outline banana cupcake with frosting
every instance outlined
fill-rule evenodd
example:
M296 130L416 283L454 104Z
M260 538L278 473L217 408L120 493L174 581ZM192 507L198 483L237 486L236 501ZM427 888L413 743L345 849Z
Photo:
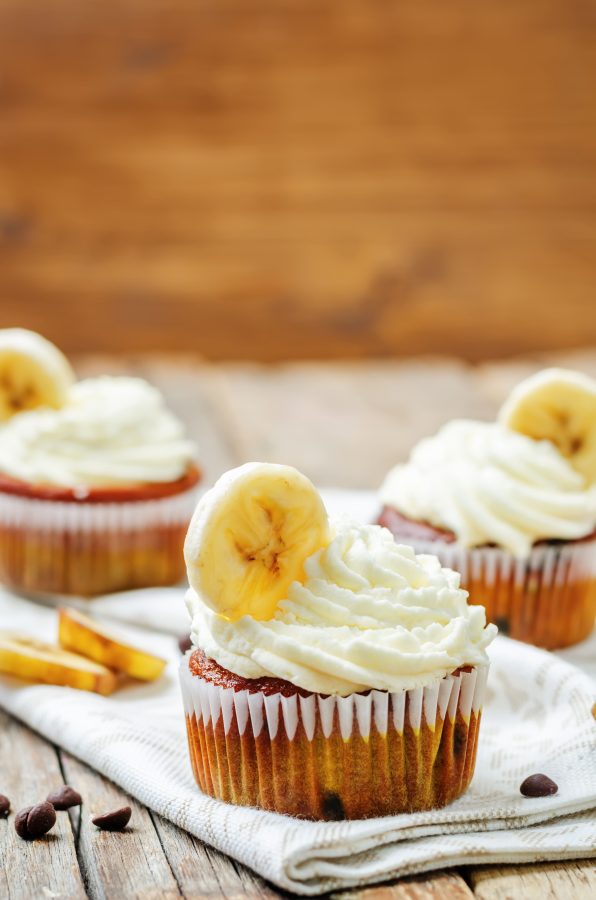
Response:
M378 521L419 552L435 552L444 564L461 572L463 586L486 607L488 618L509 636L551 649L567 646L586 638L594 626L596 606L596 381L578 373L559 369L547 369L519 384L502 407L496 423L454 420L414 448L408 462L391 470L379 492L383 509Z
M199 476L194 445L186 438L182 424L166 409L159 391L140 378L102 376L77 382L66 358L43 337L23 329L0 330L0 582L25 593L89 596L151 585L166 585L178 582L184 575L182 552L184 537L194 507Z
M198 503L184 547L190 586L186 601L192 620L193 649L183 659L180 672L192 769L200 789L218 799L313 819L362 818L444 806L465 791L473 775L488 662L486 649L497 629L486 625L483 607L469 605L457 573L442 568L436 558L397 544L387 529L345 521L330 522L318 492L307 478L289 466L251 463L227 473Z

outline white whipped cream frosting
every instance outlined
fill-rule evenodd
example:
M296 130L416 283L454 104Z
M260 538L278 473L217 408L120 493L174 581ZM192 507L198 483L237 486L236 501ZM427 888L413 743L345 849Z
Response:
M182 477L195 456L195 447L185 436L183 425L165 406L161 394L144 380L137 378L105 376L78 381L71 390L67 404L58 410L44 408L17 414L0 427L0 472L29 483L77 488L170 482Z
M461 666L487 663L485 648L497 632L494 625L486 626L484 607L467 605L467 593L459 587L460 575L442 567L434 555L415 555L412 548L396 544L388 530L377 526L339 522L330 545L311 556L306 562L304 583L294 582L271 620L259 621L248 615L232 623L210 609L192 589L187 593L187 604L192 620L192 640L206 655L236 674L246 678L277 677L312 692L342 696L369 689L396 691L431 684Z
M434 436L421 441L413 450L408 463L396 466L387 476L380 492L381 501L409 518L452 531L464 546L477 546L491 543L507 549L520 558L528 557L533 544L540 539L578 539L591 533L596 528L596 486L586 484L584 477L576 471L551 442L534 440L497 424L465 420L456 420L447 424Z

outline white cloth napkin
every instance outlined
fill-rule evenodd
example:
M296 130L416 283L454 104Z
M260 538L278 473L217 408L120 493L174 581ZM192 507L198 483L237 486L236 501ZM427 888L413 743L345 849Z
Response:
M124 637L171 660L164 677L155 685L129 687L107 698L63 688L27 684L0 675L0 706L114 781L147 806L248 866L284 889L310 895L452 865L579 858L596 855L596 722L592 716L596 684L586 671L596 672L596 636L563 654L574 666L555 655L499 637L490 648L491 668L481 729L476 773L468 793L443 810L354 822L313 823L221 803L203 795L194 784L188 758L177 671L181 657L172 636L188 629L182 589L135 591L92 601L94 614L119 620L117 627ZM0 629L29 632L43 639L56 639L56 611L0 591ZM325 492L326 505L333 513L350 512L364 521L373 518L376 502L372 493ZM532 772L545 772L560 785L556 796L532 799L521 797L518 784Z
M596 855L596 724L590 711L596 697L596 685L587 675L553 655L500 637L492 646L488 698L482 723L476 774L467 795L443 810L355 822L313 823L221 803L204 796L194 784L188 760L177 674L180 658L174 638L119 624L122 635L171 659L164 678L158 684L125 688L108 699L65 688L27 684L0 676L0 706L117 783L142 802L195 835L246 864L277 885L297 893L314 894L455 864L559 859ZM0 591L0 628L33 633L44 639L56 638L56 611ZM555 796L530 800L519 793L519 783L532 772L544 772L556 781L560 789ZM183 591L163 593L164 621L181 614ZM131 609L143 603L142 595L130 596Z

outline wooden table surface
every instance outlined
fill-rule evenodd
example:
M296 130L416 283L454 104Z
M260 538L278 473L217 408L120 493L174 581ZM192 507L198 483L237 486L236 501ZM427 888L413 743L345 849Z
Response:
M148 378L162 389L173 409L184 418L198 443L208 482L228 467L249 459L268 459L296 464L323 486L374 487L391 464L405 455L412 442L453 416L491 417L510 385L541 362L526 360L471 369L451 360L354 364L299 364L272 369L247 365L210 366L188 359L145 358L118 362L107 358L80 361L80 374L132 371ZM29 844L16 837L11 819L0 822L0 899L61 898L199 898L280 897L279 892L256 875L182 831L138 803L87 766L0 712L0 791L10 796L15 810L31 803L66 781L76 787L86 800L82 815L61 816L49 839ZM596 897L596 862L583 860L563 863L471 867L398 880L386 885L332 895L353 900L506 900L580 899ZM89 823L87 810L115 807L126 803L133 807L132 827L124 834L98 833ZM596 352L587 351L556 362L568 362L596 375Z

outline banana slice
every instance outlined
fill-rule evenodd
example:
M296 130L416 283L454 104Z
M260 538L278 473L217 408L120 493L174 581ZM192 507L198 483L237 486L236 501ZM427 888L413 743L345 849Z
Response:
M200 501L192 519L185 543L185 556L190 584L211 609L231 620L247 615L262 620L271 618L279 601L285 598L290 583L302 579L305 560L318 549L327 545L331 538L327 514L322 499L309 479L292 467L261 463L249 463L226 473Z
M122 642L117 636L86 615L73 609L60 609L59 614L59 643L65 650L74 651L107 667L143 681L154 681L160 677L166 666L166 661Z
M35 682L55 685L66 686L107 695L111 694L117 686L118 680L115 674L105 667L78 655L65 651L54 645L39 641L26 636L0 632L0 672Z
M591 482L596 481L596 380L575 371L557 368L550 368L539 372L523 381L513 390L499 412L498 421L506 427L535 439L552 441L573 467Z
M0 421L7 420L16 413L44 406L59 408L64 405L70 388L74 381L74 374L68 360L52 343L36 333L25 329L13 328L0 330Z

